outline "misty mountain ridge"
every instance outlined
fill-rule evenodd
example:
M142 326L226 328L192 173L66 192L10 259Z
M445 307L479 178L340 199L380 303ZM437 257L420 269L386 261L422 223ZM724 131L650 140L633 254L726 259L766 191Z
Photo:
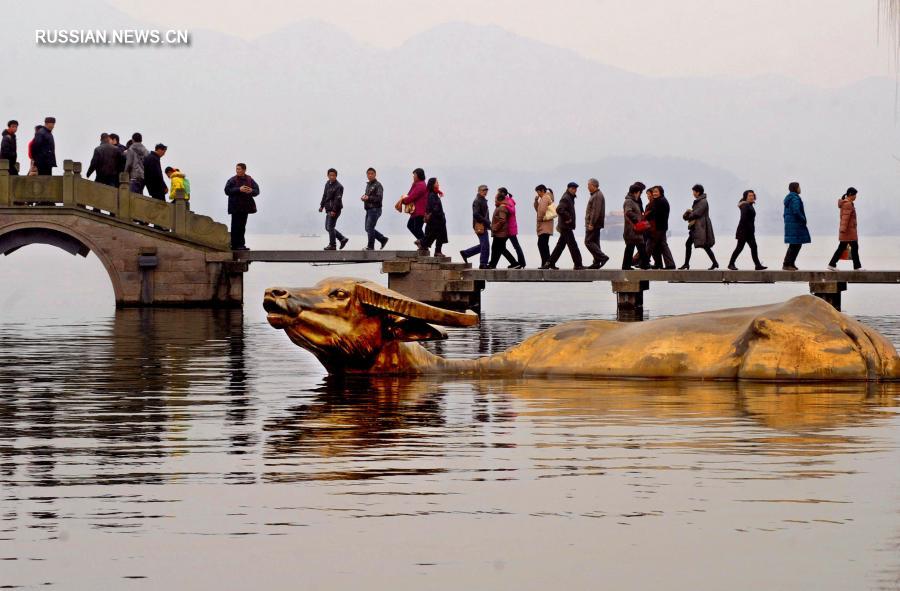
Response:
M560 192L570 179L582 184L579 209L583 211L587 177L598 177L610 207L619 207L627 185L636 180L665 185L675 216L691 203L690 186L699 181L707 187L717 232L728 237L737 221L736 201L746 187L759 191L760 233L780 233L781 203L788 181L800 180L813 230L823 235L833 235L838 221L834 201L849 184L860 188L859 213L862 233L895 233L891 220L900 210L892 198L897 172L894 80L870 79L837 89L820 89L775 76L740 79L649 78L590 60L572 51L521 37L495 26L447 23L412 37L398 47L384 50L359 43L337 27L312 20L298 23L249 41L210 31L193 30L191 48L35 47L32 28L176 28L138 22L96 0L75 9L68 2L51 1L10 6L14 42L8 57L17 65L16 82L0 95L1 115L20 119L20 145L26 145L33 124L47 114L56 115L58 155L87 163L100 131L117 131L123 138L140 129L149 148L159 140L171 147L163 163L179 167L192 179L193 207L226 222L224 184L237 161L246 161L263 190L259 214L251 219L251 231L323 232L317 209L327 167L338 168L345 187L346 214L339 225L347 232L362 233L361 194L367 166L378 167L389 207L410 185L410 171L420 165L443 182L451 234L470 229L469 206L477 184L506 185L522 202L531 200L533 186L542 181ZM404 232L405 217L386 210L382 224L392 232Z

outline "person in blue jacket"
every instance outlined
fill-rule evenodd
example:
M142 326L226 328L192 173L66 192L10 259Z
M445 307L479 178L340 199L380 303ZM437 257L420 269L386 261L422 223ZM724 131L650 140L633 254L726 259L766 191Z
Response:
M789 186L789 193L784 199L784 210L783 214L784 222L784 241L788 246L782 269L786 271L797 271L796 260L803 244L811 243L811 238L807 226L807 222L803 202L800 196L801 190L799 182L791 182Z

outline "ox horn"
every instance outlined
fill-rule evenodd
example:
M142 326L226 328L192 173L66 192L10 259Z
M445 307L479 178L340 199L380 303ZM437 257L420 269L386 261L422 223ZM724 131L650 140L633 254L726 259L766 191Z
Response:
M465 327L477 325L479 320L478 315L470 311L464 313L449 311L423 303L407 297L373 282L364 282L356 284L356 294L360 302L366 305L404 317L421 320L425 322L444 326Z

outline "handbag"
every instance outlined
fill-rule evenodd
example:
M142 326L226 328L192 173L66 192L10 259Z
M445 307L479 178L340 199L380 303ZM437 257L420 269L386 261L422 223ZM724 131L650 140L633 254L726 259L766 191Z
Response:
M635 232L640 233L644 233L650 229L650 224L647 220L642 220L634 224L633 228Z
M414 213L415 209L415 204L413 203L408 203L403 205L403 212L409 214L410 214Z
M552 201L547 207L546 211L544 215L543 221L551 221L557 218L558 216L556 204Z
M473 226L474 232L475 230L476 235L482 235L485 233L486 229L484 224L480 222L476 222Z
M840 256L840 260L849 260L851 257L851 246L848 244L842 252Z

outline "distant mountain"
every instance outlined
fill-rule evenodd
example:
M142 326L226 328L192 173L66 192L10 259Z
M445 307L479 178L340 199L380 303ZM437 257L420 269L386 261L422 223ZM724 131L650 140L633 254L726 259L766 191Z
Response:
M783 78L725 79L647 78L592 61L573 52L517 36L497 27L449 22L410 39L396 49L384 50L363 45L331 25L304 21L249 42L202 29L193 31L191 48L35 47L34 28L149 28L99 1L44 0L7 6L6 64L15 66L0 94L0 116L22 120L22 135L46 113L56 114L59 155L87 161L100 131L143 131L147 145L162 141L171 146L166 161L183 169L193 181L194 207L222 219L226 215L222 188L236 161L244 160L263 188L259 215L250 223L253 231L309 232L317 230L322 220L315 214L326 168L336 166L347 189L348 214L342 224L361 227L362 214L353 206L369 165L378 168L391 201L409 188L409 172L418 165L441 178L447 193L451 232L469 228L468 207L477 183L502 184L527 201L537 181L562 188L567 180L597 176L607 197L618 202L631 180L665 184L676 211L690 204L690 186L697 181L706 185L713 204L713 216L725 235L735 226L739 191L752 186L760 193L760 229L779 231L781 202L788 180L801 180L814 229L834 234L837 216L834 200L851 183L860 189L859 216L863 233L893 233L900 209L894 197L898 160L894 80L872 79L839 89L812 88ZM385 216L386 226L402 229L402 216Z

